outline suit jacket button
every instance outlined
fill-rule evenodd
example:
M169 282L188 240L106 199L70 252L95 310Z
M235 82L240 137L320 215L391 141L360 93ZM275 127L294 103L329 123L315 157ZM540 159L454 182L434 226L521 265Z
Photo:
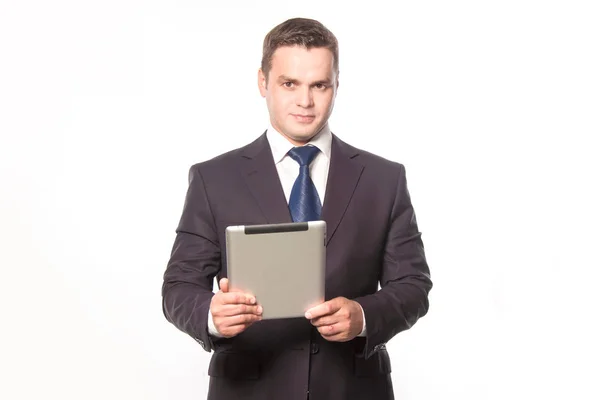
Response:
M317 354L319 351L319 344L314 342L312 343L311 344L311 354Z

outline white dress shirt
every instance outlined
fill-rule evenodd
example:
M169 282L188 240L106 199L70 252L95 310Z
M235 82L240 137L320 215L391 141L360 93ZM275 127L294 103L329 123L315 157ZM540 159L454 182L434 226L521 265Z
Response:
M269 126L266 135L273 155L274 161L287 202L289 203L292 188L299 173L299 164L287 154L295 146L281 134ZM327 125L306 145L311 145L317 147L320 151L315 157L309 166L310 176L317 190L322 205L324 204L326 187L331 153L332 134Z
M266 134L273 156L274 161L285 196L288 203L294 183L299 174L299 164L287 154L295 146L282 134L277 131L270 125ZM317 147L320 151L315 157L309 166L310 176L315 186L323 206L325 199L325 193L331 155L332 134L327 123L316 136L315 136L306 144ZM212 315L209 309L208 328L210 334L217 337L221 337L215 327ZM357 336L366 336L366 323L364 312L361 307L363 315L363 331Z

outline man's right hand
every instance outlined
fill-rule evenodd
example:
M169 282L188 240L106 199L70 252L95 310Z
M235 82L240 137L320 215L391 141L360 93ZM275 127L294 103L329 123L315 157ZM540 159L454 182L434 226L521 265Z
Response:
M255 322L261 320L262 316L262 307L256 304L256 298L249 294L237 291L230 291L228 279L223 277L219 282L220 291L215 294L211 300L210 309L215 327L223 337L228 338L238 335Z

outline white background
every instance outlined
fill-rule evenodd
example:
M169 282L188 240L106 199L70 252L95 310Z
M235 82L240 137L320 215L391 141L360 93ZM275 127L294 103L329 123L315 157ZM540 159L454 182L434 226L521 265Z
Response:
M600 130L600 14L595 1L490 1L350 2L292 1L231 2L111 0L99 1L1 1L0 5L0 285L0 399L205 399L209 354L162 317L160 288L186 191L188 166L254 140L266 128L267 110L255 84L263 37L273 26L292 16L319 18L340 40L341 85L330 127L347 142L404 164L434 281L429 315L390 342L395 390L398 399L598 399L599 347L598 309L599 171L597 136Z

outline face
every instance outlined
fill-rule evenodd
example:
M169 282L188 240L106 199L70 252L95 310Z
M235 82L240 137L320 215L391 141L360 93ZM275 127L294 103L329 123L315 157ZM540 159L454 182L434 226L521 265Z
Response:
M272 126L295 145L301 145L307 142L320 131L327 122L333 108L338 85L337 75L334 69L333 56L332 52L325 48L316 48L308 49L298 46L279 47L274 53L272 60L272 66L267 80L262 70L259 70L258 79L260 93L266 100Z

